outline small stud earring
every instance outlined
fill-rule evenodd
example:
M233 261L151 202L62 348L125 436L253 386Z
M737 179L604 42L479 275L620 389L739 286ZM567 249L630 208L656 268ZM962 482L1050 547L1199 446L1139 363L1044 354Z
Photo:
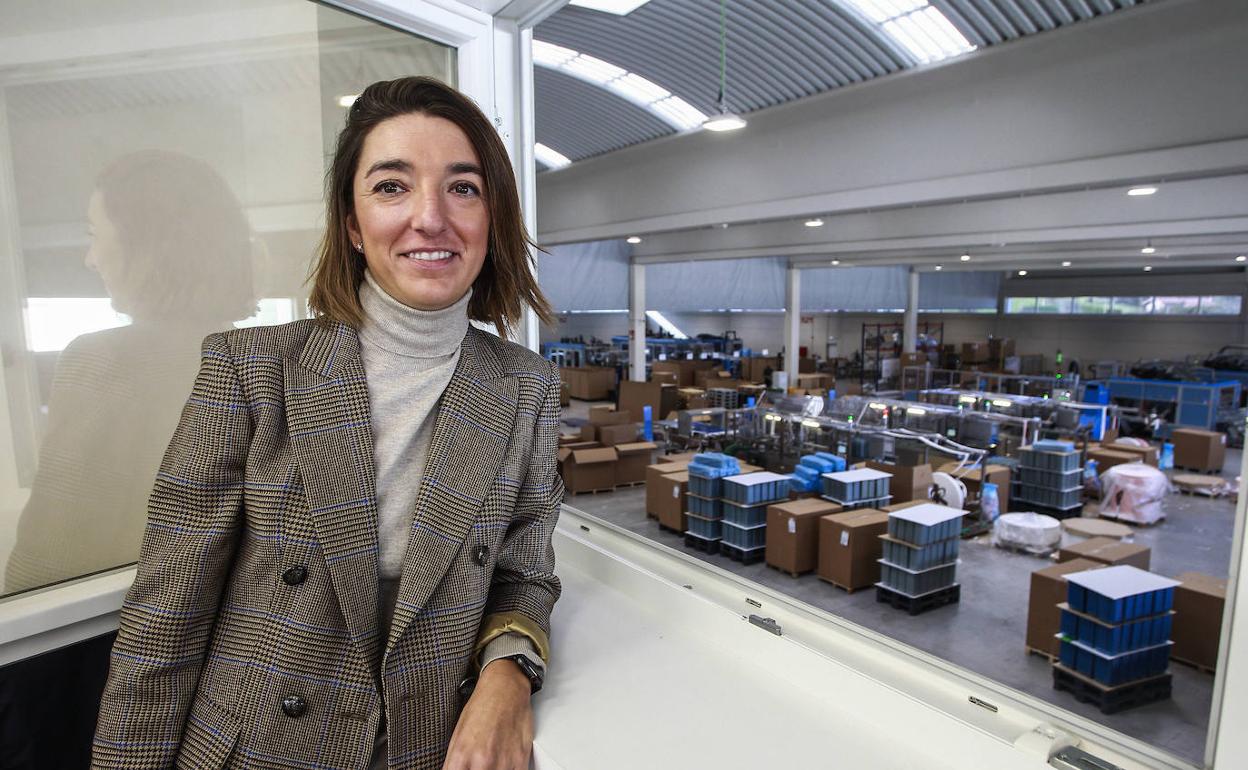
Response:
M356 250L362 252L363 248L362 243L355 243L353 245Z

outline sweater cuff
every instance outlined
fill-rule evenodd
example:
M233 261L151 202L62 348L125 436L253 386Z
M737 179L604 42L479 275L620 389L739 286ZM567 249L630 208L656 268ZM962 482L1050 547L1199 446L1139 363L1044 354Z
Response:
M546 634L537 624L520 613L512 612L490 614L483 619L475 648L474 658L477 663L477 671L487 662L482 654L492 642L504 636L517 636L529 642L531 651L535 653L534 663L540 662L544 666L549 663L549 642Z
M489 642L481 651L479 655L480 663L482 670L493 661L518 655L523 655L532 664L540 670L545 672L545 665L532 641L527 637L517 633L508 633L501 635Z

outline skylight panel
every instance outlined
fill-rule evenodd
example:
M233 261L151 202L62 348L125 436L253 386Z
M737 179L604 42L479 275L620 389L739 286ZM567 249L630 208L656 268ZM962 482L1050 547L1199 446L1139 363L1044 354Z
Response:
M596 84L605 85L611 81L627 74L626 70L586 54L580 54L575 58L563 65L563 69Z
M609 86L620 95L644 106L668 97L672 94L668 91L648 80L633 73L629 73L610 82Z
M702 125L708 117L679 97L673 96L654 103L651 108L680 130L688 130Z
M925 0L840 0L841 3L857 11L879 27L882 32L890 37L920 64L936 61L976 49L940 11Z
M535 143L534 149L535 159L550 168L561 168L571 164L570 159L560 153L541 143Z
M677 327L657 310L647 310L646 315L666 332L670 334L676 339L688 339L688 336Z
M646 4L650 0L570 0L570 5L612 14L622 16L626 15Z

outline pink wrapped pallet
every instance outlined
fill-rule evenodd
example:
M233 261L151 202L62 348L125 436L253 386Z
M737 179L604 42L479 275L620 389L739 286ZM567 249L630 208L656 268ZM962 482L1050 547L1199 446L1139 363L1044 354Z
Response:
M1109 468L1101 477L1102 495L1101 516L1138 524L1152 524L1166 517L1161 505L1170 490L1170 484L1165 474L1156 468L1142 463L1127 463Z

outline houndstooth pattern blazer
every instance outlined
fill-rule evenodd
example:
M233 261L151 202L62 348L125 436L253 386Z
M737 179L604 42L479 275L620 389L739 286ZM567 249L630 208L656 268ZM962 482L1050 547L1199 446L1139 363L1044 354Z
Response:
M368 395L356 332L341 323L302 322L214 334L204 341L201 369L155 483L135 583L126 597L94 741L93 768L287 768L356 770L366 767L385 707L391 768L439 768L464 701L457 686L471 672L483 628L523 630L545 655L550 614L560 591L550 542L563 492L555 461L560 407L558 369L526 349L470 327L456 370L439 403L428 460L418 497L389 639L378 638L377 509ZM290 717L282 703L293 695L303 700L303 713Z

